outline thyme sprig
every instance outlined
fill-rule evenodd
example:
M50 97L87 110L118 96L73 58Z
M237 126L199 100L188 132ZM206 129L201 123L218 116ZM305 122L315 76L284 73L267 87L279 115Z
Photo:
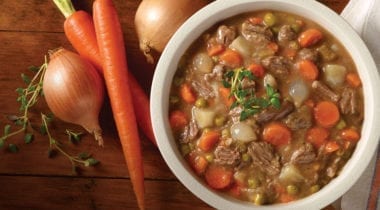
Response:
M240 114L240 121L246 120L248 118L258 113L262 110L270 106L272 106L279 109L281 105L280 100L280 95L274 88L269 85L266 85L266 95L259 97L256 93L255 88L247 88L243 86L244 80L251 82L258 80L251 71L244 68L238 68L233 70L228 71L224 74L222 82L223 86L230 89L230 97L234 99L234 103L232 103L230 109L240 106L242 110Z
M28 87L22 88L17 88L16 91L18 94L17 100L20 104L19 112L21 112L20 116L14 115L8 116L8 119L14 123L18 128L12 131L12 124L6 124L3 130L3 134L0 138L0 148L4 146L10 138L19 134L24 134L24 142L28 144L32 142L34 138L34 133L36 130L36 126L32 126L30 116L31 108L36 105L40 98L43 97L43 82L48 63L47 55L45 58L45 62L39 67L32 66L28 69L35 73L31 79L26 74L22 73L21 78ZM100 162L90 155L90 154L83 152L77 155L72 155L65 151L62 143L54 138L49 130L49 124L53 121L53 116L41 112L41 123L38 132L43 135L47 135L49 142L49 148L48 153L50 157L54 156L56 150L57 151L69 159L72 165L73 172L76 173L80 165L86 166L92 166L96 165ZM66 132L70 143L78 143L83 135L81 132L75 132L67 129ZM19 149L15 143L8 143L8 151L15 153L19 151Z

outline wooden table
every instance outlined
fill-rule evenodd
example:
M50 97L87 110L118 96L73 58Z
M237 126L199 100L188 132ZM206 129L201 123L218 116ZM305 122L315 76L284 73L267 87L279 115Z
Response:
M102 163L94 167L82 167L80 175L72 175L71 164L68 159L59 154L52 158L48 158L49 143L46 136L36 134L33 143L25 144L21 135L12 138L8 141L17 145L20 150L15 154L8 151L6 145L0 151L0 209L109 209L137 209L135 199L119 142L108 103L106 102L100 117L104 133L105 147L101 148L96 145L90 135L85 135L81 141L76 145L69 143L64 129L68 128L78 131L85 131L79 127L70 125L54 119L52 134L64 144L66 150L74 154L84 151L89 152ZM14 90L18 87L26 87L19 74L23 73L31 75L27 68L31 65L41 65L44 60L44 55L50 50L61 46L68 49L73 49L67 40L63 32L63 26L64 18L51 1L43 0L0 0L0 134L5 125L10 123L6 116L17 114L19 105L16 101L17 94ZM148 209L212 209L195 196L182 185L171 172L163 160L157 148L141 134L144 158L144 163L146 194L146 204ZM115 0L114 2L118 10L124 32L124 36L127 48L127 55L130 68L144 88L149 92L150 84L154 69L153 65L147 64L142 54L138 49L138 42L134 28L134 15L140 0ZM325 4L339 13L349 0L320 0ZM75 8L91 11L92 1L84 1L74 0ZM37 123L41 110L46 110L46 105L42 104L31 111Z

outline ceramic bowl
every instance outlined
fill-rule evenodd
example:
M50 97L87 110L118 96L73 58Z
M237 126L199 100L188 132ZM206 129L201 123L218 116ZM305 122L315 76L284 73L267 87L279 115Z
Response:
M185 22L170 40L161 56L156 68L151 90L151 113L153 126L159 149L166 163L175 175L192 193L211 206L218 209L240 210L269 209L273 210L278 209L284 210L289 209L321 209L336 200L352 187L366 168L377 148L380 131L380 106L379 97L376 93L380 89L379 76L374 62L365 44L354 30L338 14L316 1L294 0L290 1L278 0L217 0L200 10ZM257 10L277 10L295 14L309 19L319 24L332 34L336 36L351 55L355 63L363 84L365 111L364 122L362 130L362 136L351 158L346 164L339 175L319 191L305 198L285 204L277 204L266 206L256 206L251 203L238 200L209 188L204 181L195 175L181 154L173 137L169 123L168 116L170 85L181 57L191 44L205 31L218 22L225 19L243 13Z

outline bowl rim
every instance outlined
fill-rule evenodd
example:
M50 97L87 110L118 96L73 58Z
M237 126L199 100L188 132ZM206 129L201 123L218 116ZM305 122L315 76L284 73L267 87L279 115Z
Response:
M290 1L278 0L217 0L201 9L186 21L176 32L166 46L157 64L152 83L151 94L151 109L152 123L158 147L165 161L171 170L184 186L199 198L210 205L218 209L293 209L297 208L320 209L331 203L345 193L359 178L369 163L378 146L378 141L380 134L380 129L376 129L376 125L380 125L380 119L375 118L380 112L380 101L375 94L376 89L380 88L379 76L373 58L363 41L348 23L336 13L327 7L316 1L294 0ZM339 34L339 40L349 53L354 61L359 74L363 82L363 91L365 102L365 119L362 130L362 139L358 144L353 155L356 159L351 158L346 164L340 174L318 192L299 200L285 204L277 204L265 206L256 206L249 202L240 201L222 193L210 189L190 168L178 150L177 145L172 135L168 120L168 104L170 85L181 56L188 48L202 33L221 20L243 13L263 9L285 11L311 19L333 34ZM347 173L354 170L356 173Z

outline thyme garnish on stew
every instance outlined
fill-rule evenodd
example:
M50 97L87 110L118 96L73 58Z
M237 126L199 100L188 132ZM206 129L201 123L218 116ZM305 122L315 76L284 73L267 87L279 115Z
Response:
M240 115L240 121L246 120L248 118L258 113L262 110L270 106L272 106L277 109L279 109L281 105L280 100L280 94L272 87L268 83L265 88L266 90L266 95L262 97L257 96L254 88L246 88L242 85L244 80L248 80L248 82L254 82L257 78L253 75L251 71L244 68L239 68L229 71L224 74L222 82L224 87L230 88L231 92L229 97L235 99L230 108L231 109L239 106L243 109Z

